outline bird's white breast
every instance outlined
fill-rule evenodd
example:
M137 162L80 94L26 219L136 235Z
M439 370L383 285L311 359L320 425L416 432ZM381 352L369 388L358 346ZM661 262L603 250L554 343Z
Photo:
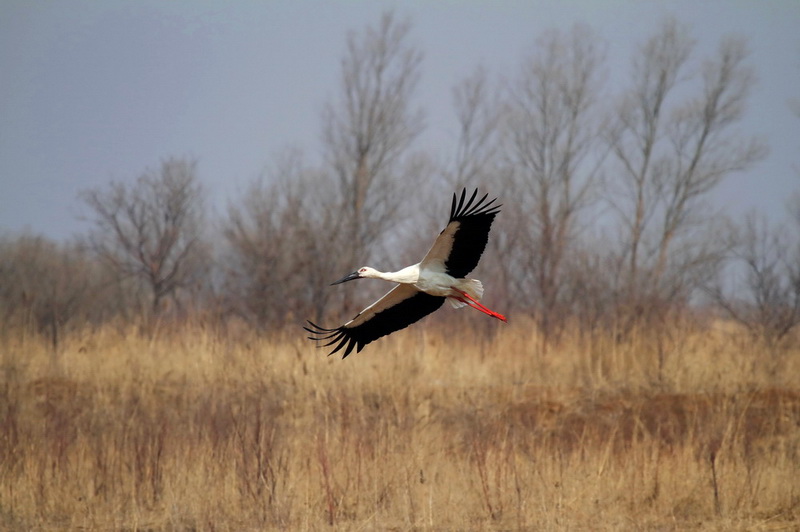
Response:
M443 272L435 271L426 268L420 270L419 278L414 285L416 288L431 295L445 297L451 295L451 287L455 285L456 281L453 277Z

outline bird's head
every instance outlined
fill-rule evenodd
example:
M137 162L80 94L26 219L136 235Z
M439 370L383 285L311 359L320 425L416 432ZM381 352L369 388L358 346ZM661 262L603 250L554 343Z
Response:
M357 279L366 278L378 278L378 271L370 267L365 266L352 273L351 273L340 279L330 284L334 285Z

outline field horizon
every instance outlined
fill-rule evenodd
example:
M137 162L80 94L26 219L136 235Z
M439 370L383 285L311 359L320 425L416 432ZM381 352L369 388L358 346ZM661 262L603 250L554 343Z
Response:
M344 360L313 347L298 328L267 337L242 328L220 332L196 324L160 331L150 339L122 326L68 334L55 354L39 336L15 334L2 337L0 528L12 530L320 530L794 530L800 523L800 370L796 348L776 353L728 325L677 326L667 337L633 336L623 341L603 333L589 338L571 335L545 352L539 337L523 317L488 334L476 327L432 321L384 338Z

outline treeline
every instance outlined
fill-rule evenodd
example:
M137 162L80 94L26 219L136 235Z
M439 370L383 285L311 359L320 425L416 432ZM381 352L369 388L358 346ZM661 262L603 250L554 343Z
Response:
M688 29L673 19L666 20L632 52L626 76L609 83L603 40L586 26L543 34L513 72L491 74L482 66L453 87L452 100L457 134L451 147L420 147L427 116L416 103L424 54L410 42L410 23L386 13L376 26L347 35L337 96L326 104L321 115L322 162L311 164L300 150L288 150L217 219L207 216L206 195L193 160L169 157L134 180L80 192L89 230L74 241L58 243L36 235L5 235L0 242L0 315L4 332L21 331L45 335L55 347L69 328L135 322L148 332L161 323L197 318L221 327L234 320L262 330L277 330L308 318L335 322L356 311L364 301L351 301L351 291L329 289L329 282L365 263L390 271L419 260L444 222L451 194L463 187L479 187L504 203L477 277L484 278L492 305L510 315L532 315L546 345L557 341L566 330L589 334L603 330L624 338L643 326L652 331L697 312L698 305L737 321L775 346L790 336L800 319L800 200L796 195L787 205L787 223L775 227L758 213L734 222L710 206L711 193L729 175L751 168L767 155L767 146L739 128L756 77L743 39L722 38L715 52L700 56Z

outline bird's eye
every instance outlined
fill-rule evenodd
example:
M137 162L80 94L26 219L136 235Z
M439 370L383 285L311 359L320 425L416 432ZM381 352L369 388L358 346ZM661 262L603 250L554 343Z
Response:
M364 273L366 270L366 268L361 268L359 271L359 273Z

